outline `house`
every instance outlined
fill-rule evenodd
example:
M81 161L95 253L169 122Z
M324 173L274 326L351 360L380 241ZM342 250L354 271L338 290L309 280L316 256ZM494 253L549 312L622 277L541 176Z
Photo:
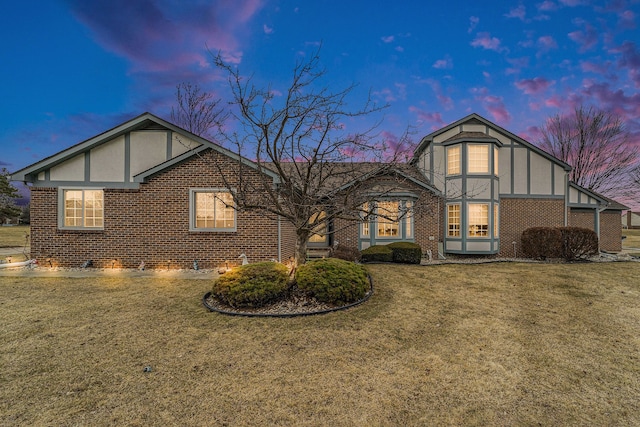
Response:
M628 229L640 229L640 213L638 212L626 211L622 216L622 227Z
M76 267L91 259L97 267L136 267L142 262L150 268L189 268L195 259L203 269L236 262L242 252L252 261L275 259L286 260L294 253L295 235L293 227L284 220L234 208L231 190L240 183L232 181L241 172L244 180L269 180L277 187L279 175L147 112L114 128L13 173L10 179L29 183L31 194L32 255L46 264ZM628 208L568 181L569 166L519 137L474 113L422 138L410 163L394 166L382 176L369 176L370 190L381 194L370 208L379 215L364 216L359 223L342 223L339 218L311 238L310 246L327 247L338 244L360 248L397 241L413 241L434 255L467 254L511 257L519 255L522 230L534 226L583 226L597 231L602 251L621 251L621 211Z

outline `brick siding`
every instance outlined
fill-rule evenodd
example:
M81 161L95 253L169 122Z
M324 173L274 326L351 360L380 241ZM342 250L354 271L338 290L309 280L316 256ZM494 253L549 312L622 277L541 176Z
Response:
M600 214L600 249L604 251L613 252L620 252L622 249L622 238L621 215L620 211L605 211Z
M523 231L528 228L537 226L558 227L564 225L564 200L560 199L546 199L504 198L500 200L500 251L498 256L509 257L514 257L514 247L513 242L516 242L515 246L516 256L521 255L521 236Z
M151 178L136 190L106 189L104 193L105 230L91 231L59 230L57 225L58 203L58 190L54 188L32 188L32 255L44 264L50 259L52 264L67 267L80 267L85 260L92 259L95 267L111 267L136 268L143 260L148 268L192 268L194 260L198 260L199 268L215 268L222 265L227 261L232 265L239 263L239 255L245 252L250 262L278 259L278 229L277 220L268 218L258 212L237 211L237 232L189 232L189 188L221 188L226 187L216 165L221 165L222 172L232 176L232 168L237 168L237 163L213 151L207 151ZM247 167L244 173L244 179L257 181L260 177L256 171ZM284 258L293 251L290 239L284 239L281 249Z

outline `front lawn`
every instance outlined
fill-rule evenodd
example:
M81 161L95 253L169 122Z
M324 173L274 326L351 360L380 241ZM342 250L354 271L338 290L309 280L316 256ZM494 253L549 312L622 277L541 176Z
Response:
M640 249L640 229L622 229L622 235L627 237L623 240L623 248L631 248Z
M82 279L0 277L0 425L273 425L294 426L449 425L640 425L640 263L578 264L521 264L497 263L480 265L411 266L407 265L369 265L377 289L369 302L349 310L326 315L287 319L231 317L205 311L199 300L212 287L210 281L161 278L124 279L113 277Z

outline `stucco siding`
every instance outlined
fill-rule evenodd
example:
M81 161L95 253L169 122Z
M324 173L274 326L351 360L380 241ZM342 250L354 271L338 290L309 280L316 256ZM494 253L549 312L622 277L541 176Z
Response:
M80 154L60 164L55 166L50 169L50 179L57 181L84 181L85 175L85 154Z
M513 194L528 194L528 180L529 176L527 164L527 149L520 148L514 150L514 166L513 164L514 172L513 179L514 183Z
M125 141L124 136L120 136L95 148L90 151L90 180L94 182L124 182L125 178Z
M167 131L139 131L130 133L130 179L132 180L135 175L153 167L167 160Z
M553 165L550 161L539 155L531 151L530 153L531 177L530 176L531 181L530 188L531 194L540 195L552 195L552 169Z

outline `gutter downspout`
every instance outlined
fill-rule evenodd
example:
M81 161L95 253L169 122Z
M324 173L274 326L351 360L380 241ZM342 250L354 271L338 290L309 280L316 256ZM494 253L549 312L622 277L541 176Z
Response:
M282 217L278 216L277 223L278 236L277 241L277 256L278 262L282 263L282 238L281 234L282 230L281 225L281 218Z
M568 208L570 193L569 178L568 173L565 173L565 199L564 204L565 202L564 211L564 226L567 227L568 225L568 212L569 206Z

